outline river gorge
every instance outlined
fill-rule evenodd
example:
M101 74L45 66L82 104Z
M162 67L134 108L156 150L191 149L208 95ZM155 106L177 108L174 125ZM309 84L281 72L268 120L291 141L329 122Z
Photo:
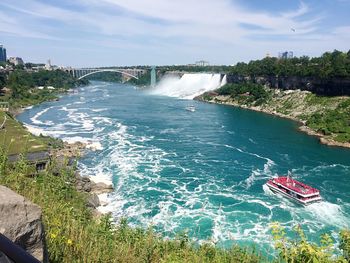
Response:
M111 212L115 221L125 216L132 225L145 227L152 226L165 236L171 237L186 230L194 241L202 242L208 240L226 247L234 242L245 245L258 244L261 248L270 249L272 238L269 227L272 222L277 221L286 228L288 235L293 236L292 230L295 225L301 225L310 240L317 240L320 234L327 232L336 238L339 230L350 226L350 149L334 148L319 144L317 139L298 131L298 124L292 121L248 110L222 105L214 105L188 99L222 85L225 80L215 75L192 74L178 79L168 79L152 90L142 90L127 84L101 82L92 82L87 86L78 88L76 92L61 97L59 101L44 103L27 110L17 117L34 133L52 136L70 142L85 141L92 149L77 163L82 175L90 177L96 181L113 182L115 191L104 198L109 202L99 209L103 212ZM324 202L303 207L270 193L264 186L268 178L285 173L292 171L295 178L320 189ZM195 105L196 112L185 111L189 105Z

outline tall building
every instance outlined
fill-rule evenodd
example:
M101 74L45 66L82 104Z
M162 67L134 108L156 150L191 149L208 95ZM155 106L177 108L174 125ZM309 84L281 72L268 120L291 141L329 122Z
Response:
M6 48L3 47L3 45L0 45L0 62L5 62L7 61Z

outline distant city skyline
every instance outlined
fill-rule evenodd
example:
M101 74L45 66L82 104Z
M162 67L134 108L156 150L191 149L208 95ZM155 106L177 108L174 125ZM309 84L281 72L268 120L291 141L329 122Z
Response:
M78 0L74 1L62 0L1 0L0 5L0 42L7 50L7 57L22 57L25 62L43 62L51 59L53 64L78 67L100 66L159 65L188 64L203 60L215 64L231 65L238 62L264 58L267 53L274 57L284 50L293 51L295 56L318 56L327 51L339 50L347 52L350 48L350 21L348 13L350 9L350 0L309 0L301 1L249 0L181 0L177 1L165 0L98 0Z
M0 44L0 62L6 62L7 58L6 47L4 47L4 46Z

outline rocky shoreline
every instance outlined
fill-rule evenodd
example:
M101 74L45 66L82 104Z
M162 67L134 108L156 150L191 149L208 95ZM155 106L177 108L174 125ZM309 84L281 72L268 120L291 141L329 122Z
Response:
M113 192L114 188L113 185L109 184L109 185L102 182L93 182L90 178L86 177L80 175L79 171L78 170L75 174L75 183L77 191L87 193L88 195L86 202L87 207L91 209L94 216L98 217L103 214L99 209L99 207L107 205L107 204L101 196L109 193Z
M105 195L115 190L112 184L107 184L104 182L96 182L92 181L89 177L81 176L78 169L75 173L75 177L76 187L77 191L86 193L90 196L87 199L87 206L92 209L93 214L98 216L103 213L98 211L98 207L107 205ZM91 151L95 151L100 149L100 145L95 145L91 143L78 142L73 143L63 142L63 147L56 149L53 148L49 149L49 153L50 157L56 164L58 169L53 172L59 175L59 168L68 166L73 168L73 163L84 155L87 150ZM9 113L15 118L20 114L27 110L31 109L34 105L29 106L12 108ZM27 127L28 131L35 136L37 135ZM58 96L57 98L47 101L55 101L59 100ZM19 121L16 119L17 123ZM101 199L101 194L103 196ZM52 137L50 138L57 139Z
M101 198L101 196L109 193L114 191L114 188L112 184L107 184L104 182L94 182L88 177L81 175L79 170L74 171L75 177L75 184L77 191L82 192L88 194L87 202L87 206L91 209L94 216L100 216L102 213L97 209L101 206L108 205L105 201L105 197ZM88 144L81 142L70 143L64 142L64 145L62 149L51 149L50 154L54 160L55 160L59 167L63 165L68 162L68 165L72 166L72 163L76 160L84 156L85 151L90 150L95 150L88 147Z
M88 194L87 201L87 206L92 210L92 214L97 217L102 214L98 208L107 205L106 200L106 194L113 192L114 188L112 184L108 184L104 182L94 182L88 177L81 175L78 169L74 167L75 161L84 156L87 151L94 151L99 150L99 146L97 147L90 143L86 143L78 141L73 143L65 142L58 148L52 148L52 147L48 150L51 161L55 163L55 168L52 172L59 177L60 173L60 169L63 168L75 169L74 172L75 178L74 178L76 189L77 191L82 192ZM17 116L18 114L22 113L26 110L32 107L28 107L26 108L19 108L12 111L13 116ZM31 130L27 128L27 130L35 136L35 134ZM51 137L55 140L60 140L55 138Z
M260 106L256 106L244 105L240 104L233 100L227 95L213 95L210 100L203 99L203 94L194 98L196 100L208 103L216 104L220 104L232 106L264 113L275 116L292 120L297 122L300 124L299 131L303 132L309 135L318 137L320 143L329 146L334 146L339 147L350 148L350 143L346 143L338 142L330 138L328 138L324 135L315 131L306 125L305 121L298 118L296 116L284 114L268 108L264 108Z

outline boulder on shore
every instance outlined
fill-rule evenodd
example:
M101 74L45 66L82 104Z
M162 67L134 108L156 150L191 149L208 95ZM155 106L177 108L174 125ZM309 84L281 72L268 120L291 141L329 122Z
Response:
M99 198L97 194L90 194L88 198L87 199L87 206L91 208L95 209L101 205L100 202Z
M41 209L38 205L34 204L27 200L22 196L14 192L8 188L0 185L0 232L12 241L24 249L33 256L42 262L48 262L44 230L42 222L42 214Z
M91 180L90 178L78 175L80 174L78 173L76 173L76 187L78 191L85 192L98 195L104 193L109 193L113 191L113 185L109 184L106 184L102 182L98 182L96 183L92 181Z

